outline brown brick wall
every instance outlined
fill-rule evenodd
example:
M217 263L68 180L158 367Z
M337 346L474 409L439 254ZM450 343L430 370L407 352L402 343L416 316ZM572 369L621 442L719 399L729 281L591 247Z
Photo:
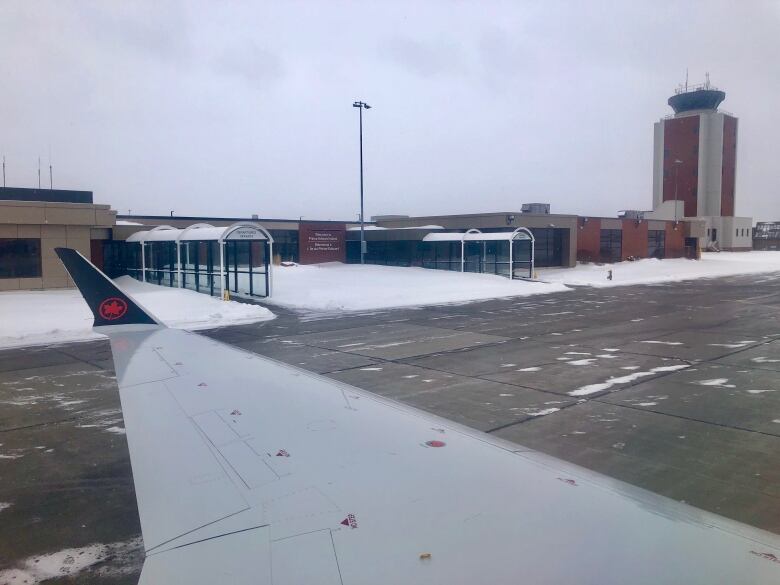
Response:
M103 240L94 240L94 239L90 241L91 262L97 267L102 270L104 270Z
M577 243L577 261L584 262L589 262L598 261L600 256L600 240L601 220L598 218L590 218L580 217L578 220L578 226L576 231Z
M700 116L695 115L665 120L664 125L663 195L663 201L675 200L675 175L677 180L677 200L684 202L685 210L685 216L697 216L697 204ZM674 160L681 160L682 164L676 165Z
M648 250L648 223L644 220L624 219L622 222L622 260L631 257L646 258Z
M678 223L676 227L674 222L668 221L670 222L666 222L665 235L665 258L675 258L684 257L685 253L684 243L685 241L685 227L683 223Z

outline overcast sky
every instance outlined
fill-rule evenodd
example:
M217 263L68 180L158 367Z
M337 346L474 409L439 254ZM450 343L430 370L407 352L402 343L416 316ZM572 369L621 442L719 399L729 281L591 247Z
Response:
M350 105L359 98L373 106L364 116L366 215L398 213L415 215L518 210L523 202L550 202L555 212L614 216L618 209L651 208L653 122L672 111L665 102L690 68L690 82L703 82L705 72L728 95L721 108L739 116L737 214L780 221L780 72L780 3L756 0L732 1L498 2L325 2L169 2L1 0L0 5L0 152L6 155L8 186L37 186L37 157L41 155L46 187L50 155L55 187L94 190L96 200L125 213L200 215L355 219L359 210L358 111Z

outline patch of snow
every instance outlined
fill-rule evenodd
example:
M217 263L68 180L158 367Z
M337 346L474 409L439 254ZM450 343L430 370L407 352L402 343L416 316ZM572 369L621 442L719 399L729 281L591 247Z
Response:
M640 341L640 343L653 344L667 345L672 346L676 346L683 345L683 343L681 342L673 342L663 341L651 340L647 340L645 341Z
M114 426L110 427L105 429L105 430L112 433L117 434L125 435L126 433L126 429L122 427Z
M25 291L0 291L0 321L3 325L0 335L0 347L12 347L86 340L103 338L92 330L93 316L77 289L61 290ZM168 326L193 330L264 321L274 318L273 312L258 305L222 300L189 290L152 285L125 276L116 280L117 284Z
M649 406L653 406L657 405L657 402L643 402L636 405L645 407Z
M560 408L552 407L546 409L532 410L526 411L526 414L533 417L544 416L551 414L560 410Z
M416 267L399 267L371 265L333 263L299 266L292 270L279 270L274 273L274 296L264 300L270 304L319 312L340 311L359 311L397 307L466 302L514 296L525 296L570 290L565 285L553 283L522 280L514 280L494 275L435 270Z
M728 388L735 388L735 385L728 384L729 379L725 378L719 378L715 379L701 380L693 383L704 386L710 386Z
M773 359L768 357L762 356L758 356L760 357L751 358L751 360L755 363L776 363L780 362L780 359Z
M360 368L361 371L381 371L384 369L381 367L367 367L363 368Z
M5 502L0 502L0 512L1 512L6 509L10 508L10 507L14 504Z
M686 363L681 365L667 366L653 368L649 371L635 372L622 377L611 378L605 382L586 385L567 393L572 396L585 396L606 390L615 385L620 384L629 383L641 378L650 376L656 373L675 371L689 367Z
M569 351L564 353L567 355L593 355L589 352L579 352Z
M116 220L116 225L121 226L138 226L145 225L141 223L124 220Z
M780 255L773 251L753 251L749 252L722 252L718 253L702 252L701 260L677 259L644 259L632 262L622 262L600 266L595 264L580 264L570 269L538 269L539 278L547 282L569 285L590 286L601 288L630 285L680 281L743 274L753 274L780 271ZM613 280L607 280L607 270L612 270Z
M745 341L730 343L713 343L707 344L708 346L719 347L723 347L733 349L738 349L757 342L750 340L745 340Z
M567 361L566 363L569 365L580 366L585 366L592 365L596 360L596 358L586 358L588 359L583 359Z
M771 389L753 389L751 390L747 390L748 393L753 394L759 394L769 392L774 392L777 390Z
M51 579L74 576L101 563L109 558L120 559L127 561L131 554L140 547L140 539L134 539L129 541L109 544L94 544L79 548L64 549L60 551L30 557L18 563L16 567L0 570L0 583L23 583L29 585L33 585L45 582ZM129 570L133 567L125 567Z
M539 371L542 369L539 367L527 367L525 368L521 368L516 370L516 371L521 372L534 372Z
M640 369L640 366L623 366L619 368L625 370L635 370Z

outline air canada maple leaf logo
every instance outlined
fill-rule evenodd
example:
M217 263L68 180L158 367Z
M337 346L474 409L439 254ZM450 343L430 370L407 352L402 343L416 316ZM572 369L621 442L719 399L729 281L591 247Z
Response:
M98 311L101 317L106 320L112 321L120 318L126 314L128 307L127 303L123 299L114 297L103 300L100 305Z

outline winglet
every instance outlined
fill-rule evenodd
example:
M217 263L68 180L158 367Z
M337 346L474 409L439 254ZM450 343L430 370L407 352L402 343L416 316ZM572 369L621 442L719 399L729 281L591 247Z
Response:
M136 324L165 326L154 317L138 303L118 287L103 273L75 249L57 247L55 250L94 315L94 327Z

